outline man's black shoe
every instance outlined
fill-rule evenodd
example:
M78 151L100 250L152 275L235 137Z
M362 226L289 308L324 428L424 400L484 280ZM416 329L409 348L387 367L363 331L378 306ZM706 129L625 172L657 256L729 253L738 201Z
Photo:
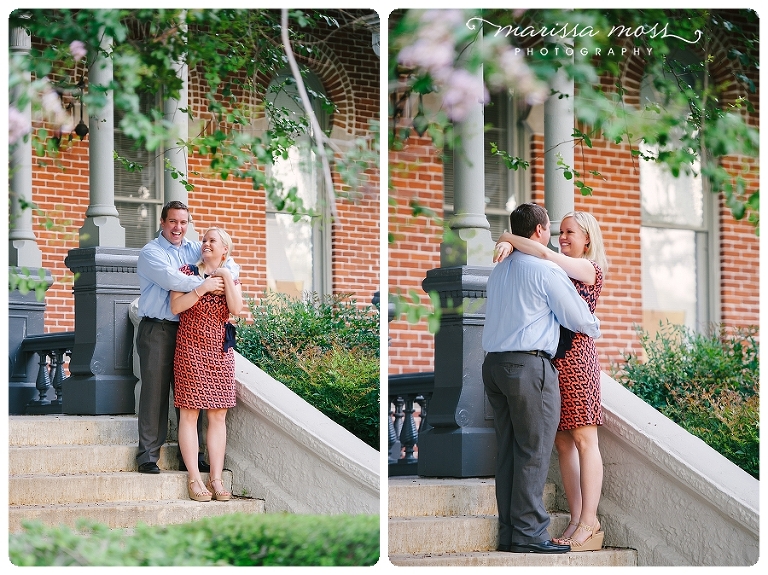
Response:
M554 554L566 553L570 551L570 545L560 545L548 540L543 542L524 544L500 544L498 547L498 551L518 553L531 553Z
M139 465L138 470L140 473L155 474L159 474L160 470L155 462L147 462Z

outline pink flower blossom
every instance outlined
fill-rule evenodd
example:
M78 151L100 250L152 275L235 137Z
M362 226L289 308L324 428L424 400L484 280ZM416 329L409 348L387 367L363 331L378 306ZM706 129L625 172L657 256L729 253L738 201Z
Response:
M430 73L433 78L439 78L445 76L445 69L451 67L455 58L455 51L452 43L433 43L423 39L419 39L414 43L404 48L398 55L398 61L407 66L412 66L421 68Z
M85 45L82 41L76 40L71 42L69 48L72 55L75 61L76 62L87 57L87 50Z
M468 115L473 106L484 105L490 101L489 93L480 77L463 69L457 69L452 72L445 85L442 95L442 101L448 115L453 121L460 122Z
M61 98L52 87L49 83L44 89L41 98L41 103L44 115L63 132L67 132L73 129L72 119L62 105Z
M462 63L460 56L467 38L465 27L469 11L457 10L425 10L420 12L414 11L418 24L407 44L400 51L397 58L400 63L408 67L416 68L429 75L434 82L436 90L442 98L444 108L452 120L461 121L475 104L488 102L490 98L486 84L492 89L512 89L526 98L530 104L543 102L549 94L546 85L538 80L528 66L519 50L515 51L503 38L486 37L486 41L480 44L480 54L485 74L484 79L466 69L467 63Z
M14 144L31 131L31 122L23 113L13 106L9 106L9 144Z
M528 104L535 104L544 102L548 96L549 90L545 83L537 79L521 54L508 46L499 50L494 56L495 68L487 76L488 84L495 88L505 87L514 89L518 93L524 95Z

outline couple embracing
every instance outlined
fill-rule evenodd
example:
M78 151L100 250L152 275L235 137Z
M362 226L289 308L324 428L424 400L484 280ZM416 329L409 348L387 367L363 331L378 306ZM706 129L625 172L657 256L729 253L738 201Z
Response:
M206 230L202 242L190 241L185 238L190 219L189 209L183 202L171 201L163 207L160 220L160 234L142 248L138 259L137 270L140 282L139 314L142 318L137 331L137 351L139 356L142 384L138 413L139 443L137 457L138 472L154 474L160 473L158 461L168 430L169 393L172 386L178 418L178 437L182 460L178 469L188 471L188 495L195 501L229 500L232 494L225 489L222 477L226 444L226 411L236 403L234 368L234 326L229 322L230 314L239 314L243 303L242 292L238 277L239 268L231 258L233 249L231 237L223 230L215 227ZM202 459L200 410L206 410L208 425L206 437L210 466ZM203 482L201 471L210 471L208 482Z
M600 397L600 367L594 340L600 336L599 321L593 314L602 286L606 260L600 229L592 215L580 211L566 215L560 223L560 253L549 250L550 222L546 209L528 202L515 209L510 216L510 231L498 239L494 260L497 264L488 278L486 318L482 341L486 356L481 370L485 389L493 410L497 442L496 493L499 517L499 551L526 553L560 553L601 549L604 535L596 515L602 484L602 462L598 446L597 426L603 424ZM552 540L547 533L550 519L542 501L553 444L558 452L560 468L572 519L562 535Z

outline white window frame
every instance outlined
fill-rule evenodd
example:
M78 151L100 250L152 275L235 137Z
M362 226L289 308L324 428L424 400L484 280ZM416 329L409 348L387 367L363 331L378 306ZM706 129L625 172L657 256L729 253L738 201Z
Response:
M641 230L646 229L688 230L694 233L695 280L696 286L695 318L684 323L699 333L705 331L714 323L721 320L720 299L719 230L716 196L710 191L707 180L701 179L702 214L700 224L649 219L645 211L641 209ZM658 322L652 317L645 318L645 314L649 311L643 304L644 329L653 335L658 328ZM651 79L645 74L641 89L641 100L652 100L653 96L648 87ZM641 164L640 190L641 196L647 188L643 181L643 168ZM644 273L648 264L646 260L647 254L641 252L641 264ZM704 156L699 160L702 164L713 160ZM680 174L680 178L693 178L693 175ZM697 177L702 178L700 169Z
M312 286L302 291L311 291L322 297L332 292L332 251L331 216L325 184L322 174L318 172L318 177L316 181L316 208L320 210L320 214L312 219ZM321 129L326 130L329 126L329 117L316 100L312 101L313 109ZM304 78L305 85L314 91L320 93L325 93L325 90L318 78L310 72ZM283 70L274 77L270 85L284 81L291 73L287 70ZM267 200L266 215L286 212L276 210Z

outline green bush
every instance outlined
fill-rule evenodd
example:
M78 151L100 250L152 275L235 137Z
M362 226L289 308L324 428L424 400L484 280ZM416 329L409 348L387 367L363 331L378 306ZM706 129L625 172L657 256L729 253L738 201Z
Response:
M303 300L294 300L283 294L268 292L259 301L247 300L254 322L239 321L237 333L237 350L245 357L329 417L374 448L379 449L380 411L379 312L375 306L360 307L347 295L336 295L323 298L313 295Z
M380 553L379 518L374 515L263 515L234 514L206 518L190 523L166 526L139 525L132 533L110 529L98 523L82 521L75 530L64 526L48 527L37 521L25 524L25 531L9 535L9 558L17 566L245 566L370 566L378 561Z
M641 343L648 360L629 354L624 356L625 364L613 369L615 379L645 401L759 480L759 347L756 328L738 329L730 332L721 326L706 333L697 333L687 327L666 323L652 339L648 333L638 328Z

